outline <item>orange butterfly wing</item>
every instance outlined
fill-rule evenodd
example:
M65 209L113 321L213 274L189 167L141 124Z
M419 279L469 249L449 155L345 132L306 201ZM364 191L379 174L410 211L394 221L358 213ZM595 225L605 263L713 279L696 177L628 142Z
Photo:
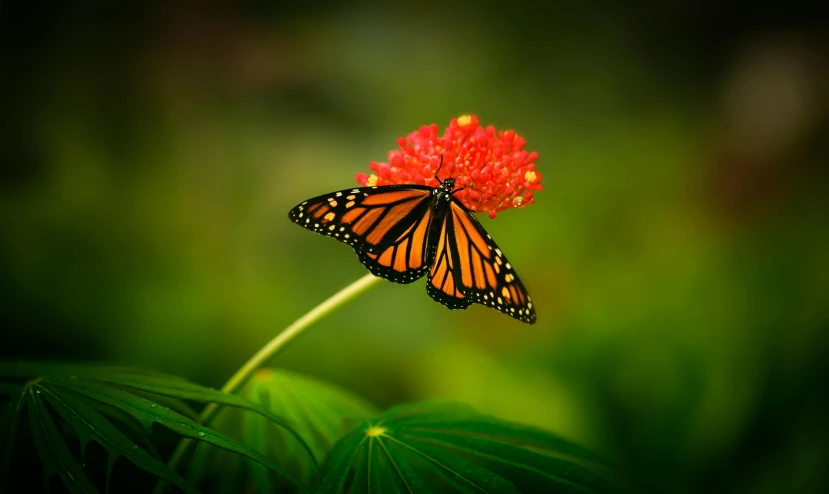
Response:
M489 306L526 323L533 324L536 319L536 314L530 297L509 262L495 243L475 218L473 214L453 199L439 229L432 229L439 235L436 240L430 239L434 254L434 261L431 267L426 290L433 299L452 309L463 309L474 303Z
M433 188L426 186L405 185L401 186L368 187L343 190L310 199L298 205L289 212L289 218L299 225L311 230L334 238L350 245L355 249L361 262L375 275L399 283L410 283L421 277L428 271L427 255L427 238L432 215L430 203Z
M507 259L470 211L453 198L434 194L435 188L417 185L393 185L348 189L316 197L298 205L289 212L289 218L304 228L332 237L353 247L362 263L375 275L399 283L411 283L428 272L427 291L432 298L450 309L464 309L473 303L489 306L526 323L534 324L536 316L531 299Z

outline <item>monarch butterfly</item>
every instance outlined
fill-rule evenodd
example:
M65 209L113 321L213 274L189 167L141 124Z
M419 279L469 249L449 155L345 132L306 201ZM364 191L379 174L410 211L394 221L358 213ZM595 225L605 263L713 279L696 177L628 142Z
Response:
M427 292L433 299L450 309L465 309L473 302L494 308L523 322L533 324L537 318L531 299L509 262L472 212L453 196L456 180L447 178L434 187L423 185L389 185L347 189L312 198L294 207L289 213L289 218L302 227L332 237L353 247L362 263L375 275L397 283L408 284L428 273Z

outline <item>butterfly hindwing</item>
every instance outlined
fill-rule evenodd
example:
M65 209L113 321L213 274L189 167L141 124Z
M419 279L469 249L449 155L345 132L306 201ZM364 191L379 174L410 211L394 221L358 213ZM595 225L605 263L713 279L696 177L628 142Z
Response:
M431 262L427 284L427 293L436 301L451 309L465 309L471 304L471 300L465 296L458 286L457 247L453 233L453 218L444 209L435 220L429 234L429 253L428 257ZM449 203L442 203L439 207L447 207Z
M439 229L434 227L439 236L434 245L435 258L427 284L427 291L432 298L450 308L466 308L473 302L491 307L529 324L535 323L536 316L531 299L509 262L495 243L476 219L473 214L453 199Z
M311 230L334 238L350 245L355 249L360 260L373 274L398 283L410 283L423 276L428 270L426 242L431 217L430 200L432 190L429 186L407 185L402 186L367 187L343 190L310 199L292 209L289 213L289 218L299 225Z
M410 283L422 277L429 270L429 264L427 260L427 236L432 214L428 201L424 201L411 211L411 216L400 222L398 226L390 231L382 242L357 252L362 263L374 274L398 283Z

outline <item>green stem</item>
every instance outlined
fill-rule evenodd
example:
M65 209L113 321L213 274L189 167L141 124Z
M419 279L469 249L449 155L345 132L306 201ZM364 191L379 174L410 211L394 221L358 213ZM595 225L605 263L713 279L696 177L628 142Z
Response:
M382 279L371 274L367 274L331 297L300 318L280 333L255 354L226 382L221 391L227 393L234 393L240 389L255 371L267 363L270 359L313 324L368 289ZM192 441L191 439L182 439L168 462L169 467L174 470L187 452ZM206 425L219 409L220 405L210 402L199 415L199 422ZM164 483L160 482L156 487L155 492L162 492Z

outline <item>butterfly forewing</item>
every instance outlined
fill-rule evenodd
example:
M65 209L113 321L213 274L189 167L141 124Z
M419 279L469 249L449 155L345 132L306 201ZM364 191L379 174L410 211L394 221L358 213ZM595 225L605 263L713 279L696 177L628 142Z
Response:
M288 217L297 224L318 233L333 237L352 246L357 253L360 260L373 274L398 283L409 283L423 276L429 268L426 257L427 234L431 217L430 202L432 187L412 185L402 186L368 187L343 190L310 199L292 209Z
M536 316L531 299L509 262L495 243L471 213L453 198L440 229L441 235L435 245L435 260L429 275L427 291L432 298L450 308L465 308L473 303L489 306L524 322L534 324Z

